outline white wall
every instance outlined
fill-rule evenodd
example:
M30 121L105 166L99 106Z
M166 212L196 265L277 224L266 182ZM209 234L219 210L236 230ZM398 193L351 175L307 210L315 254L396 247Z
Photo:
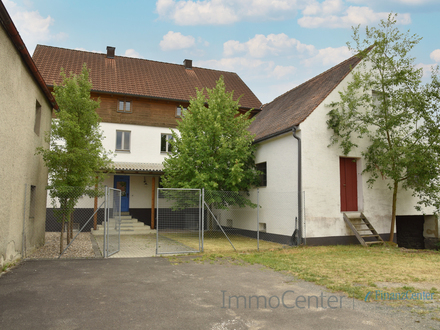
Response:
M162 127L157 127L137 125L107 123L103 122L100 125L104 134L103 145L105 149L114 152L114 156L113 161L118 162L153 163L162 163L167 154L165 153L161 153L161 133L171 134L171 129ZM130 152L120 151L115 151L116 145L116 130L131 131L131 139Z
M353 235L351 231L343 221L340 202L340 188L339 157L343 155L341 149L336 145L328 147L332 133L327 127L327 113L331 110L327 105L334 101L340 100L338 92L343 90L350 78L349 75L304 122L300 126L300 132L303 142L303 157L302 161L303 173L303 187L306 196L305 200L306 208L307 237L315 237ZM389 180L380 178L375 182L373 189L369 189L367 184L368 176L361 174L365 167L364 161L361 157L361 152L367 148L368 141L364 139L355 141L360 147L349 153L347 157L358 158L358 199L359 211L363 212L379 233L389 233L391 224L392 191L387 187ZM400 190L398 196L397 215L409 215L422 214L414 209L417 200L411 196L411 192ZM429 214L433 210L424 210Z
M337 145L328 147L332 133L327 127L327 113L331 110L327 105L334 101L340 100L338 92L343 90L352 76L348 76L326 99L299 127L297 134L302 139L302 183L305 224L305 236L310 237L324 237L353 235L350 229L346 226L342 216L340 197L340 180L339 157L343 155L341 150ZM267 140L258 144L256 156L256 163L267 161L267 187L261 189L260 200L262 205L260 221L267 223L267 232L284 235L292 235L294 216L297 216L297 141L292 137L292 133L287 133L278 137ZM360 153L366 148L368 140L357 140L358 148L350 153L347 157L358 158L357 164L358 184L358 201L359 211L363 212L376 228L379 233L389 233L391 222L392 191L387 187L388 179L378 179L371 190L367 184L368 177L361 174L365 165ZM398 196L397 215L409 215L422 214L414 209L417 200L411 196L411 192L400 190ZM292 206L290 212L288 201L292 201ZM429 214L433 211L428 209L423 211ZM270 213L264 209L269 205Z
M297 196L298 187L297 184L298 144L297 140L293 137L293 133L289 132L280 136L262 142L257 145L256 159L256 163L267 162L267 187L259 187L259 202L261 207L259 213L260 223L266 223L266 232L281 235L291 236L295 228L295 217L298 217ZM251 220L247 229L255 230L254 222ZM251 193L256 193L254 188Z

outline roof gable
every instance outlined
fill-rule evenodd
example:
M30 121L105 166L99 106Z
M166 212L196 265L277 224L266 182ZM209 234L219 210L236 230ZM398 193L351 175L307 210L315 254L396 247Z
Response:
M37 45L33 58L48 85L61 84L60 71L63 67L66 73L71 72L79 74L84 63L87 63L94 91L180 101L187 101L196 96L196 88L214 88L218 79L223 75L227 92L234 91L234 100L241 96L240 103L241 107L260 109L261 103L258 99L236 73L199 68L186 69L184 65L180 65L141 59L119 56L108 58L106 54L81 51L47 46Z
M38 70L27 49L20 35L4 5L0 0L0 24L4 29L6 33L27 67L41 90L53 108L58 109L58 106L53 96L48 89L44 80L42 76Z
M326 98L361 60L361 58L355 55L315 77L289 91L273 100L273 101L263 106L262 110L248 129L257 136L255 136L255 142L261 141L284 133L303 122Z

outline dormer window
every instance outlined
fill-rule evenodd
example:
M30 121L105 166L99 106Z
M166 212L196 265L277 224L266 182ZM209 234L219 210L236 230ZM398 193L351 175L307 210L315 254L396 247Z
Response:
M132 112L132 106L131 101L121 100L119 100L118 105L118 112L128 112L128 113Z

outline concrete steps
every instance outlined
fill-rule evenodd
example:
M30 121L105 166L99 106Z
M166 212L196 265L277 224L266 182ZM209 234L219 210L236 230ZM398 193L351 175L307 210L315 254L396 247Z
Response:
M152 229L148 226L127 214L121 215L121 228L120 235L138 235L155 234L156 230ZM92 234L98 236L102 236L104 233L104 225L98 225L96 230L92 230ZM115 232L114 227L115 229L115 219L109 218L109 227L111 232Z

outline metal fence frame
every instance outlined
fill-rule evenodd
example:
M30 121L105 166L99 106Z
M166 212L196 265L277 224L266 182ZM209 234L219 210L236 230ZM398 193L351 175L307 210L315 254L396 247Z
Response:
M106 187L105 202L104 232L103 239L104 240L103 245L104 246L103 253L103 257L107 258L119 252L120 250L120 241L121 219L121 190L113 188ZM114 245L113 241L110 245L110 237L111 239L110 231L113 226L113 223L110 222L110 219L114 219L114 225L117 238L117 248L110 252L110 246ZM113 202L110 209L111 200ZM112 217L109 216L111 212Z
M156 217L156 255L167 254L195 253L203 251L203 239L202 235L203 231L203 223L202 200L202 189L173 188L157 188L156 201L157 208ZM199 243L199 247L197 251L197 249L191 250L180 250L164 251L160 251L160 231L161 221L160 214L161 216L160 207L161 203L160 202L161 197L161 192L165 192L168 191L184 191L191 192L189 191L198 192L199 203L198 207L199 211L198 221Z

